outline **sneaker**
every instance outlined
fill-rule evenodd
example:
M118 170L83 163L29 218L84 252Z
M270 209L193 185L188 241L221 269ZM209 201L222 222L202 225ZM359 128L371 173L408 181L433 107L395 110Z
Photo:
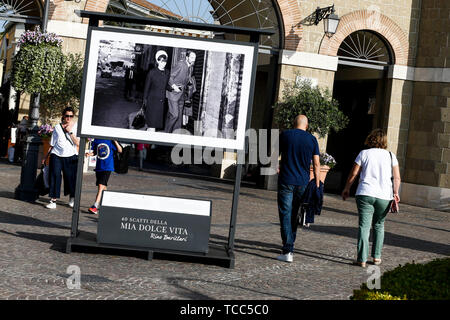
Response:
M74 201L75 199L74 198L70 198L69 201L69 205L72 209L74 206Z
M52 200L50 200L49 204L46 205L46 208L51 209L56 209L56 202Z
M94 205L92 206L88 209L89 213L94 214L98 214L98 210Z
M293 262L293 253L289 252L291 253L283 254L279 255L277 258L277 260L285 262L289 262L289 263Z

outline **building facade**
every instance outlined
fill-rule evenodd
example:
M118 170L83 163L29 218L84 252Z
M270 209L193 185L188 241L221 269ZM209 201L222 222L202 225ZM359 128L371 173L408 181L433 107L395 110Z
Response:
M307 78L319 86L328 88L339 102L342 110L350 117L349 126L341 132L331 134L320 142L321 151L331 153L340 165L326 178L330 191L339 191L356 154L362 147L362 142L370 130L377 127L386 128L388 135L388 149L396 154L400 163L402 178L401 199L406 203L449 211L450 187L450 51L449 45L450 25L450 3L445 0L372 0L362 1L334 0L334 2L305 0L183 1L184 5L203 2L210 6L208 10L193 8L191 13L204 11L203 15L177 12L175 1L162 1L169 4L164 8L159 1L136 0L121 9L122 1L94 0L69 1L53 0L50 7L48 30L63 36L63 51L84 53L88 22L76 15L73 10L82 10L152 16L254 28L270 28L276 31L274 35L261 40L251 127L258 129L273 127L273 104L281 98L284 81L296 81L298 77ZM334 5L334 13L341 19L334 35L325 34L323 22L314 23L316 9ZM9 31L9 49L4 56L6 63L2 81L8 78L8 62L14 51L13 42L27 26L16 24ZM265 186L272 189L276 185L274 177L266 177ZM25 112L27 104L24 100L21 111ZM42 8L42 2L35 7ZM171 30L153 30L163 32Z

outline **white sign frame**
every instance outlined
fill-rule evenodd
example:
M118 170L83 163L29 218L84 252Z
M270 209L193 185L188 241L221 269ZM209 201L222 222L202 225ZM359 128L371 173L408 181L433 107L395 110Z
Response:
M210 39L194 39L188 37L130 30L122 30L110 28L91 27L88 33L87 53L83 83L83 88L80 106L80 114L77 135L81 137L93 137L133 142L156 143L164 145L191 145L234 150L245 150L245 133L249 121L248 117L253 99L254 75L256 67L257 44ZM177 48L184 48L244 54L244 62L237 128L234 139L159 132L148 131L92 125L99 45L101 40L121 41L164 46L173 46L175 42Z

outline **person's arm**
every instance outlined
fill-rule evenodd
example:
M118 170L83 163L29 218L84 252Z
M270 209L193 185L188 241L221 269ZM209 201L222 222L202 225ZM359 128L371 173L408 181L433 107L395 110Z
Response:
M393 189L394 196L397 202L400 202L399 191L400 184L401 182L399 166L398 165L393 167L393 185L394 191Z
M53 146L49 146L49 147L48 151L46 155L42 160L42 165L46 164L45 163L45 162L50 154L50 153L53 148Z
M69 132L71 139L74 143L74 144L78 149L79 145L80 139L76 137L75 133L73 132Z
M63 125L62 126L66 133L67 132L69 134L70 138L74 144L77 148L79 147L79 143L80 139L78 138L77 137L73 131L75 128L74 129L74 125L71 121L71 123Z
M320 186L320 159L319 155L313 155L313 169L315 177L316 185L318 189Z
M318 189L320 186L320 152L318 143L317 139L313 136L312 135L313 139L314 146L313 157L313 170L315 177L316 185Z
M120 144L115 140L113 140L114 143L117 149L118 154L119 153L122 153L122 149L123 150Z
M349 197L350 189L355 180L359 174L361 170L361 167L356 163L355 162L349 174L344 190L343 190L341 195L342 195L343 200L345 200Z
M175 92L181 92L181 91L176 83L174 83L175 79L181 71L182 67L181 68L181 63L178 63L171 71L168 84Z

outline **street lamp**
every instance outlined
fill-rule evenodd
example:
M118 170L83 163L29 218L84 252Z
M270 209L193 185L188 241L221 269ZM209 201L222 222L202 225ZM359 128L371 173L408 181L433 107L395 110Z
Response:
M30 201L34 201L39 197L38 192L35 187L36 175L38 163L39 148L42 143L42 141L38 134L38 126L40 102L40 93L34 93L31 97L28 125L28 133L25 140L24 147L20 182L19 186L15 189L15 198L21 200ZM41 27L44 34L47 30L49 4L49 0L45 0Z
M327 36L330 37L335 34L336 31L340 20L338 16L335 14L334 3L333 5L328 7L322 8L317 7L316 11L315 12L315 19L314 24L316 25L322 20L324 20L324 31Z

